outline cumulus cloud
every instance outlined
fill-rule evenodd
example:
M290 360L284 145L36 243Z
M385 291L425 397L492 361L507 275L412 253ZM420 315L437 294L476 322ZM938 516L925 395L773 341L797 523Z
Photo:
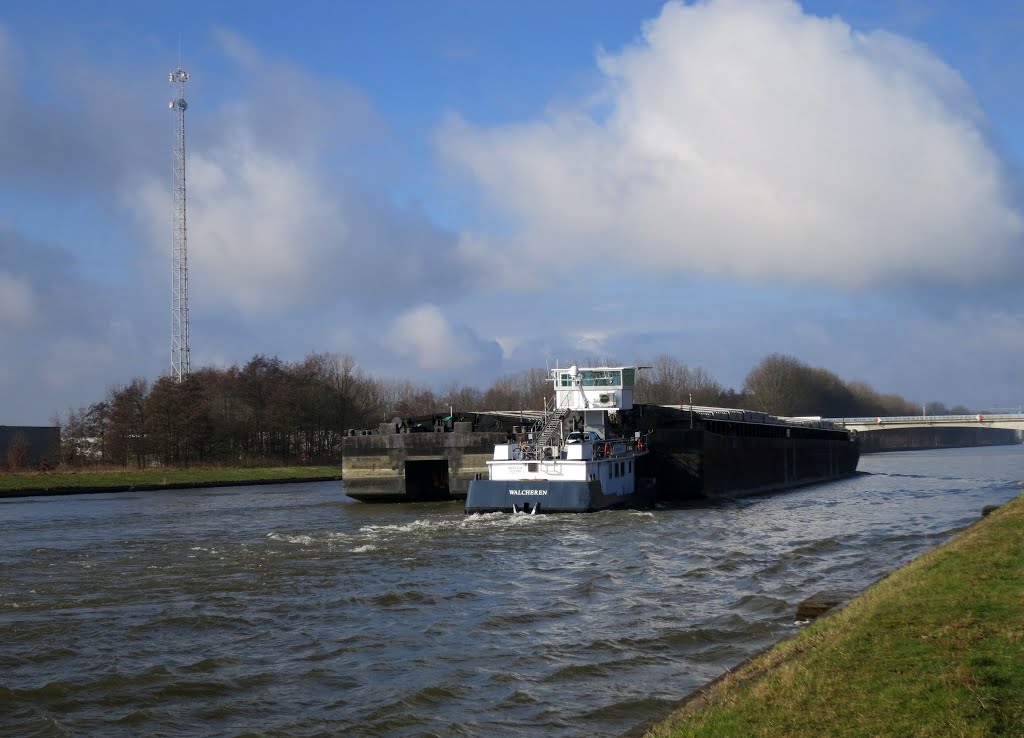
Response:
M0 270L0 329L22 330L34 323L36 315L36 309L35 300L32 289L26 280L17 278Z
M230 305L248 312L264 312L289 307L315 293L325 262L331 258L332 247L343 242L348 232L342 216L314 175L297 163L258 149L242 131L230 149L192 154L188 159L189 211L189 264L196 295L206 305ZM151 222L167 228L156 227L152 237L157 247L166 250L170 242L169 214L170 202L167 185L152 182L138 195Z
M19 230L0 221L0 401L0 424L45 424L55 411L98 400L105 385L126 380L132 371L151 370L149 337L132 325L124 294L83 275L72 253L59 246L29 238Z
M486 364L495 364L500 357L500 349L496 342L481 340L469 327L451 323L436 305L424 304L403 313L395 319L386 339L393 352L411 364L424 371L464 371L477 368Z
M505 261L500 271L518 280L541 267L579 274L586 264L614 262L648 274L697 274L792 283L827 283L851 290L898 284L976 286L1018 279L1024 272L1024 220L1005 166L987 138L987 122L970 90L958 74L918 43L884 32L860 33L839 19L814 17L790 0L713 0L691 5L670 1L630 47L597 59L606 84L598 97L578 106L552 108L542 119L485 129L453 116L439 129L438 143L446 161L482 186L488 208L516 223L514 237L477 230L463 235L463 254L482 263Z
M380 136L380 124L365 97L341 82L320 80L290 62L268 58L241 37L226 31L218 35L225 56L259 84L242 90L217 109L203 113L210 120L199 124L198 145L190 147L187 164L190 285L196 303L236 310L249 316L349 301L366 304L406 306L424 299L439 299L462 284L464 272L457 259L455 236L440 229L424 213L397 208L373 188L372 175L357 182L348 167L362 156L358 147ZM130 194L142 221L149 224L154 249L165 251L169 243L169 183L161 177ZM193 105L187 125L194 126L201 115ZM264 99L267 89L275 90L275 100Z
M0 118L0 185L14 188L18 195L41 193L45 198L70 194L100 199L137 180L140 169L147 172L155 163L165 170L167 161L160 137L152 137L151 116L140 100L147 100L153 81L131 77L140 71L111 69L69 49L30 43L19 44L0 20Z
M10 38L10 34L5 24L0 21L0 92L7 92L11 91L13 74L17 61L17 54Z

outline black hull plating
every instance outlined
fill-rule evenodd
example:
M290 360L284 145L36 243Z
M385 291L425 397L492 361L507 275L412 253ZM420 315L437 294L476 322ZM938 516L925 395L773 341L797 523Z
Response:
M735 497L774 491L841 478L856 473L860 453L857 439L842 432L830 432L807 438L769 437L755 435L757 427L743 429L752 433L721 434L707 430L689 431L668 430L656 432L651 452L638 466L640 473L657 479L657 496L659 500Z

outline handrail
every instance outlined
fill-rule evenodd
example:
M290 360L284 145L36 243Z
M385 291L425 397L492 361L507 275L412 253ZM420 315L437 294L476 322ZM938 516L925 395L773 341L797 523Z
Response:
M942 415L920 416L885 416L850 418L838 418L824 419L836 424L855 425L880 425L896 423L925 423L930 422L943 423L960 422L964 421L971 422L1024 421L1024 413L1006 414L991 414L979 413L968 415Z
M650 431L637 438L616 438L593 441L582 441L581 445L593 447L595 451L593 457L595 459L624 457L633 454L644 454L650 450ZM557 460L558 456L546 457L543 453L543 448L548 447L561 450L567 446L561 438L557 443L545 444L525 441L518 443L518 448L521 455L519 460ZM608 448L608 453L604 453L604 448ZM615 449L620 446L620 450Z

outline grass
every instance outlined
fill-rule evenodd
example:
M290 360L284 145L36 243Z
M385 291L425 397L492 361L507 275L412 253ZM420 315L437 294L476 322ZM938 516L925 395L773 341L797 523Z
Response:
M181 485L206 485L220 483L258 482L299 478L340 478L340 466L291 466L289 467L173 469L118 470L61 472L0 473L0 493L30 490L59 490Z
M837 613L823 619L712 685L646 734L660 738L743 736L1024 736L1024 497L1018 497L942 546L894 572Z

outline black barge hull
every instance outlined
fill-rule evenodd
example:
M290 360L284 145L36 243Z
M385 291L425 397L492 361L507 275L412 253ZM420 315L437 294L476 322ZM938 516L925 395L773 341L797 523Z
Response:
M727 428L692 430L659 429L652 432L651 453L638 461L638 473L656 480L657 498L666 501L702 498L725 498L759 494L839 479L856 473L860 452L856 437L842 431L792 428L790 436L785 435L786 428L736 423Z

